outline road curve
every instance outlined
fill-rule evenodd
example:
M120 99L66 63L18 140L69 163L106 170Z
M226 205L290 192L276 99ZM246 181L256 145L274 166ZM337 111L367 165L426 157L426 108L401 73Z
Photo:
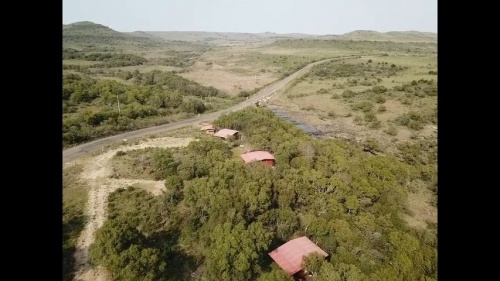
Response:
M274 82L239 104L223 110L216 112L180 121L142 129L128 132L100 139L86 143L67 149L63 151L63 163L75 160L78 157L96 150L102 147L102 146L120 142L124 139L132 139L142 137L150 134L154 134L171 130L212 120L223 114L242 109L248 106L253 105L259 100L270 95L279 89L283 87L292 80L306 73L312 66L323 63L332 59L332 58L312 63L294 73L279 81Z

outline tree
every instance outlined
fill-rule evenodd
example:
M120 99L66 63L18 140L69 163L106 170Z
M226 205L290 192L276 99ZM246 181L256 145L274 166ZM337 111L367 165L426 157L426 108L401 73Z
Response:
M322 266L325 261L325 257L322 255L316 253L312 253L307 256L303 257L302 266L302 267L306 273L314 275L315 276L319 273Z
M207 277L211 280L221 280L225 281L234 280L251 280L255 273L260 269L258 261L262 254L262 252L267 250L270 242L270 235L263 227L262 223L253 223L246 228L242 223L233 226L229 223L216 226L213 230L211 237L211 244L206 254Z
M102 265L108 269L118 280L165 280L166 272L165 253L158 249L152 248L146 246L146 237L140 233L138 229L127 220L107 220L101 228L96 231L95 242L89 247L89 255L91 263Z

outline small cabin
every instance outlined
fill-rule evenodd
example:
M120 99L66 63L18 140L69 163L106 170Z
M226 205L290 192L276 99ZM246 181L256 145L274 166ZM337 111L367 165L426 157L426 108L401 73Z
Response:
M218 131L213 135L224 139L226 139L233 136L236 137L240 136L239 135L239 131L228 129L222 129Z
M240 155L246 164L256 162L262 162L270 166L274 166L275 162L275 157L270 153L266 151L252 151Z
M302 280L306 278L307 274L304 270L302 265L303 261L303 258L313 253L316 253L325 257L325 258L329 255L308 238L305 236L293 239L282 245L268 254L288 275Z

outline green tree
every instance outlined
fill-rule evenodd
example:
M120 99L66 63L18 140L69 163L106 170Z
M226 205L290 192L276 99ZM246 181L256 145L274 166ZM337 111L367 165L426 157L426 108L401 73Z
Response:
M256 223L249 225L247 229L243 224L239 223L233 227L230 223L224 223L223 225L219 225L214 228L211 237L212 242L207 252L206 259L207 257L207 277L211 280L251 280L260 269L257 261L262 256L262 252L267 250L270 242L270 234L266 232L261 223Z

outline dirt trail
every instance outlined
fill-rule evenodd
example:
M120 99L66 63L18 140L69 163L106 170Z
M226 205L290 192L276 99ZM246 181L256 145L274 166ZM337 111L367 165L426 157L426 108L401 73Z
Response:
M90 157L84 160L84 168L81 174L81 179L87 182L90 187L87 209L88 222L78 239L76 243L75 260L75 276L74 280L81 281L109 280L109 274L102 268L93 269L88 261L88 248L93 243L95 231L103 225L107 215L107 200L110 193L121 187L125 187L131 185L137 185L156 195L160 195L165 188L163 181L159 181L135 179L113 179L109 178L112 172L109 161L118 150L124 151L138 149L142 149L148 147L164 147L162 148L185 146L194 139L190 138L180 138L162 137L164 138L149 139L142 141L138 144L134 145L123 145L118 148L108 151L94 157Z

